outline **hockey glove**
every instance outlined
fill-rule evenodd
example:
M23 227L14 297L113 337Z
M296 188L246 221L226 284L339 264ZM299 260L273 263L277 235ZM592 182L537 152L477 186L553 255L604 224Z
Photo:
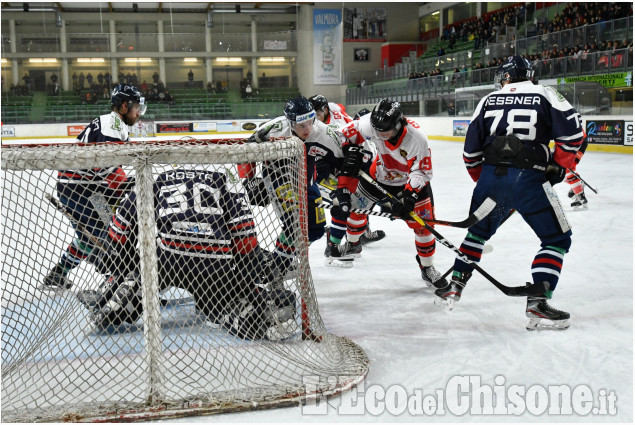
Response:
M350 212L351 208L351 195L350 191L346 188L337 188L334 193L334 198L337 202L336 206L341 214L347 217Z
M269 140L268 134L271 130L274 127L270 126L266 126L259 129L259 130L252 134L248 140L248 143L261 143L265 142Z
M550 183L553 186L563 181L566 175L566 169L562 167L558 164L554 162L550 162L546 169L545 174L547 179Z
M408 218L410 213L414 210L415 205L418 200L418 195L416 192L409 190L404 190L401 198L401 202L397 201L393 203L392 208L392 212L394 216L400 218L404 219Z
M264 207L270 204L269 196L264 182L262 178L256 177L250 177L243 180L243 185L248 198L251 205Z
M340 175L351 177L357 177L360 169L363 162L364 153L362 147L355 145L350 145L347 150L343 161Z

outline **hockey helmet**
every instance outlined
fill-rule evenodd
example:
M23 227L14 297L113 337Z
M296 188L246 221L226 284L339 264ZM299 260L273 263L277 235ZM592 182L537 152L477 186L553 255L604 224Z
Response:
M534 73L533 67L527 59L517 55L509 57L505 62L498 67L494 77L494 81L495 89L499 90L502 87L502 83L507 82L511 83L525 81L531 81L533 77Z
M363 116L369 114L371 111L365 108L363 108L357 112L354 117L354 120L357 120Z
M371 113L371 125L376 131L385 132L395 129L399 130L402 126L403 113L402 113L399 102L393 102L387 99L382 99L373 109Z
M134 103L139 104L140 112L141 116L145 113L147 105L145 103L145 99L137 88L131 85L123 84L118 84L111 90L111 104L117 107L121 106L126 101L130 109Z
M309 123L313 124L316 116L315 112L310 102L304 96L299 96L292 99L287 100L284 110L285 116L293 127L297 124Z
M324 107L328 108L328 101L325 96L319 94L317 95L312 96L308 99L312 106L315 111L317 111L323 109Z

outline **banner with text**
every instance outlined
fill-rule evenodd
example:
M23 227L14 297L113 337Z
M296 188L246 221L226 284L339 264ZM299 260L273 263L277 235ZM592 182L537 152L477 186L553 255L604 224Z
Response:
M583 81L596 82L607 88L616 87L631 87L633 82L632 72L627 72L625 73L602 74L596 75L582 76L578 77L558 78L557 80L558 84L578 82L579 81Z
M342 14L341 9L313 9L313 42L314 84L318 85L325 84L341 84L342 52Z
M625 121L603 120L586 120L586 127L587 139L589 143L601 144L624 145L624 126Z

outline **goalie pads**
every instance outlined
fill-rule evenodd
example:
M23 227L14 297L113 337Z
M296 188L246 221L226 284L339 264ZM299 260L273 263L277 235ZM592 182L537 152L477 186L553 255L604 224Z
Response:
M269 195L263 179L259 177L250 177L243 180L243 185L246 193L249 200L250 205L256 206L265 207L270 204Z
M259 339L280 340L289 337L299 328L296 323L295 312L296 297L293 292L281 289L256 292L247 297L243 297L237 300L224 316L221 325L231 334L244 339L255 340Z

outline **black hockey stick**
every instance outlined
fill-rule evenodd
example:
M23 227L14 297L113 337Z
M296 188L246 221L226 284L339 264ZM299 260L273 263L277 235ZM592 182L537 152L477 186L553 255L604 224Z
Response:
M436 219L426 220L429 223L459 228L468 228L474 225L489 214L497 204L492 198L487 198L469 217L462 221L449 221ZM350 212L361 214L383 217L393 220L397 218L390 213L384 212L380 212L372 210L355 208L351 208ZM320 206L329 209L334 208L328 201L321 204Z
M434 235L441 244L452 250L465 262L472 265L476 270L502 292L506 295L511 296L519 296L523 297L543 294L547 289L543 283L534 283L527 286L510 287L503 284L490 275L477 264L468 258L456 247L431 226L413 212L408 213L411 218L423 226ZM360 170L359 175L393 202L400 202L397 198L384 189L378 182L362 170Z
M586 186L590 189L595 193L598 194L598 191L591 186L576 172L574 170L568 169L569 173L570 172L577 178Z

